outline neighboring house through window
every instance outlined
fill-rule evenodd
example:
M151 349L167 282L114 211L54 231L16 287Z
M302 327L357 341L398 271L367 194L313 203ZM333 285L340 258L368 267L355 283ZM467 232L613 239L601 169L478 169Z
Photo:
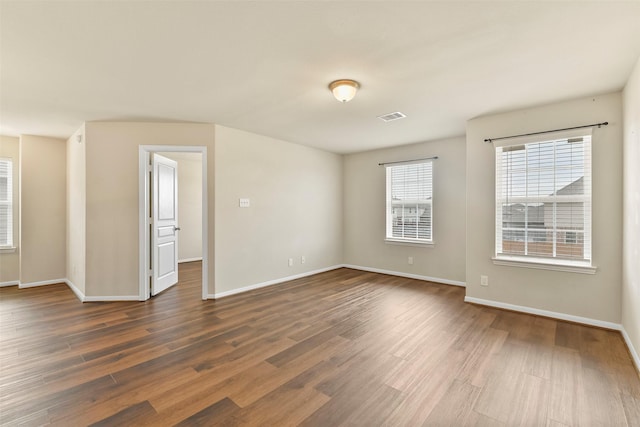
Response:
M0 158L0 248L9 248L13 247L13 208L12 167L12 160L10 159Z
M542 262L548 261L569 265L591 265L591 133L582 129L581 134L554 135L553 139L547 139L542 135L538 135L538 141L512 141L496 147L496 258L511 258Z
M433 164L431 160L423 161L386 165L386 240L391 241L428 244L433 242L433 224L432 220L433 204Z

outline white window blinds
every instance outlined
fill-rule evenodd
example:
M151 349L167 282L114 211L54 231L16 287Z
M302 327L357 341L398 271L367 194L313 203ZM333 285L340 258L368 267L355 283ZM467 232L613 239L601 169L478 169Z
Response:
M432 220L433 206L433 173L432 160L418 162L386 166L387 191L386 226L386 240L393 240L423 243L431 243L433 235L433 224Z
M532 142L532 138L511 140L508 144L503 143L496 147L496 258L504 257L552 259L567 264L591 264L591 137L590 130L581 129L579 135L574 132L550 136L537 136L538 141Z
M13 247L13 213L12 160L10 159L0 159L0 247Z

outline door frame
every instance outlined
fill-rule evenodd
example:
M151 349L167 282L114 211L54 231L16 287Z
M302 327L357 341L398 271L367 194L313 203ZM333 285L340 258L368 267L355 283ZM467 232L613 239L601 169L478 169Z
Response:
M149 279L151 270L150 263L151 249L149 227L150 207L148 202L150 198L149 164L151 154L155 152L188 152L201 154L202 176L202 300L206 300L208 296L208 279L209 265L208 246L209 238L208 223L207 146L180 146L158 145L139 145L139 152L139 279L139 301L147 301L150 297Z

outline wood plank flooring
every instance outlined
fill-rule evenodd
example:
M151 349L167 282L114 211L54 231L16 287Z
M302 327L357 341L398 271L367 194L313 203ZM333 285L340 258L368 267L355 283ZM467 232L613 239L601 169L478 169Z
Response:
M330 426L640 426L640 381L620 333L463 303L463 288L346 269L341 269L214 301L200 301L200 263L181 264L179 285L146 302L80 303L64 284L19 290L15 288L0 288L0 425L109 426L121 425Z

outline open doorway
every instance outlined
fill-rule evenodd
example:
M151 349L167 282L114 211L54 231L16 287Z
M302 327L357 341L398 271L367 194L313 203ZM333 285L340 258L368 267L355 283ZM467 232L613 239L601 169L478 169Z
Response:
M140 253L139 264L140 300L147 300L152 295L151 284L159 277L165 276L158 269L172 270L158 262L157 247L157 222L153 225L152 184L161 175L154 157L176 165L177 177L176 222L171 224L163 224L163 230L174 229L178 235L176 251L176 262L187 262L202 261L202 300L207 299L208 291L208 264L207 247L208 237L207 214L207 174L206 147L196 146L139 146L139 230ZM166 170L171 168L164 166L160 166ZM178 272L176 267L176 281Z

